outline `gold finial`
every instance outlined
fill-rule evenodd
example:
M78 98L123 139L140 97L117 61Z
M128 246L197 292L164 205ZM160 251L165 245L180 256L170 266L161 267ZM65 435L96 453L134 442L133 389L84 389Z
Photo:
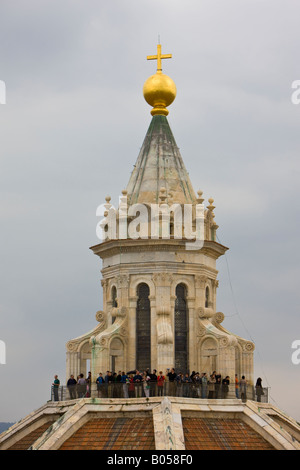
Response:
M157 55L155 55L147 56L147 60L157 60L157 73L162 73L162 59L167 59L172 58L172 54L161 54L161 44L158 44L157 47Z
M166 108L173 102L176 96L176 86L174 82L171 78L166 75L162 73L162 59L167 59L172 58L172 54L161 54L161 44L157 44L157 55L147 56L147 60L157 60L157 72L146 80L143 90L144 97L148 104L154 107L151 111L151 115L162 115L166 116L170 113Z

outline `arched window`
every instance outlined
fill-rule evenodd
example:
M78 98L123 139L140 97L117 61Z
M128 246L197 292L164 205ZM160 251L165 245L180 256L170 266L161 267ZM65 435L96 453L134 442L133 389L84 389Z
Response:
M138 286L137 291L138 301L137 299L136 322L136 366L139 371L143 371L151 367L151 316L149 294L150 296L150 290L148 284L143 283Z
M177 374L181 372L185 373L189 372L188 349L188 315L186 297L187 293L186 288L183 284L179 284L176 288L175 313L174 323L175 331L175 369Z
M209 287L206 287L205 294L205 307L208 308L209 306L210 298L210 294Z
M113 286L111 290L111 296L112 308L116 308L118 306L117 303L117 290L115 286ZM112 323L114 323L116 318L116 317L113 316L112 319Z

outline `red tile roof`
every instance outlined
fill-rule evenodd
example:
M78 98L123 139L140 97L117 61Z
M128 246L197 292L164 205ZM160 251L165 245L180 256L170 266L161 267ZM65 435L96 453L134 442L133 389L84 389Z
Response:
M154 429L152 415L147 418L94 418L87 422L77 431L61 446L60 450L155 450Z
M237 419L202 418L187 418L182 418L186 450L275 450L272 446L248 425L241 420Z
M44 432L48 429L51 424L53 424L53 420L52 420L48 422L39 427L35 430L29 433L18 441L7 450L27 450Z

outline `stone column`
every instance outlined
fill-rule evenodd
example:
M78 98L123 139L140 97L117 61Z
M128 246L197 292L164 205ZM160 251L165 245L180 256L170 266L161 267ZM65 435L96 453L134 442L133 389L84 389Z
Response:
M108 301L106 302L107 320L108 318L107 326L111 325L112 323L112 317L111 313L113 306L113 305L112 301Z
M107 342L107 338L102 338L98 341L96 337L91 337L90 341L92 345L91 358L91 363L92 383L94 384L97 378L99 373L102 372L103 376L105 376L107 370L110 370L109 351Z
M130 277L128 273L124 273L126 274L121 274L116 278L117 280L117 295L118 307L128 307L129 299L129 289Z
M107 311L107 289L108 283L107 279L102 279L101 282L101 284L103 292L103 307L104 311Z
M215 312L216 310L216 303L217 293L217 289L219 285L219 281L214 279L211 281L212 287L212 307Z
M66 380L70 379L70 375L74 375L75 379L76 379L80 372L79 373L80 358L80 354L77 350L77 345L71 341L67 343L66 364Z
M195 278L195 302L198 308L199 307L205 307L205 289L207 278L207 276L203 275L196 275Z
M223 336L219 341L219 368L218 372L222 375L222 380L227 376L229 376L231 385L234 384L235 376L235 349L236 339L231 336L227 336L229 337ZM234 387L230 386L229 391L228 398L235 398Z
M245 377L248 383L248 385L254 385L254 380L253 373L254 375L253 364L253 360L254 344L251 342L246 342L243 344L242 363L242 375L245 375Z

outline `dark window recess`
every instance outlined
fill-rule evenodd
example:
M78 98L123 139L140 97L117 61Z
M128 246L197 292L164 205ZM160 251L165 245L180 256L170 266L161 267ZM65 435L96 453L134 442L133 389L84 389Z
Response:
M186 297L186 287L180 283L176 288L175 313L174 323L175 325L175 370L177 374L182 372L183 374L189 372L188 353L188 315Z
M115 286L113 286L111 292L112 306L113 308L117 308L118 304L117 306L117 290ZM114 323L116 319L117 318L113 316L112 319L112 323Z
M208 308L209 306L210 296L209 287L206 287L205 296L205 307Z
M151 369L151 321L150 302L149 297L150 293L149 286L143 283L138 286L137 291L138 300L137 300L136 323L136 366L139 371L143 371L147 369L147 368Z

